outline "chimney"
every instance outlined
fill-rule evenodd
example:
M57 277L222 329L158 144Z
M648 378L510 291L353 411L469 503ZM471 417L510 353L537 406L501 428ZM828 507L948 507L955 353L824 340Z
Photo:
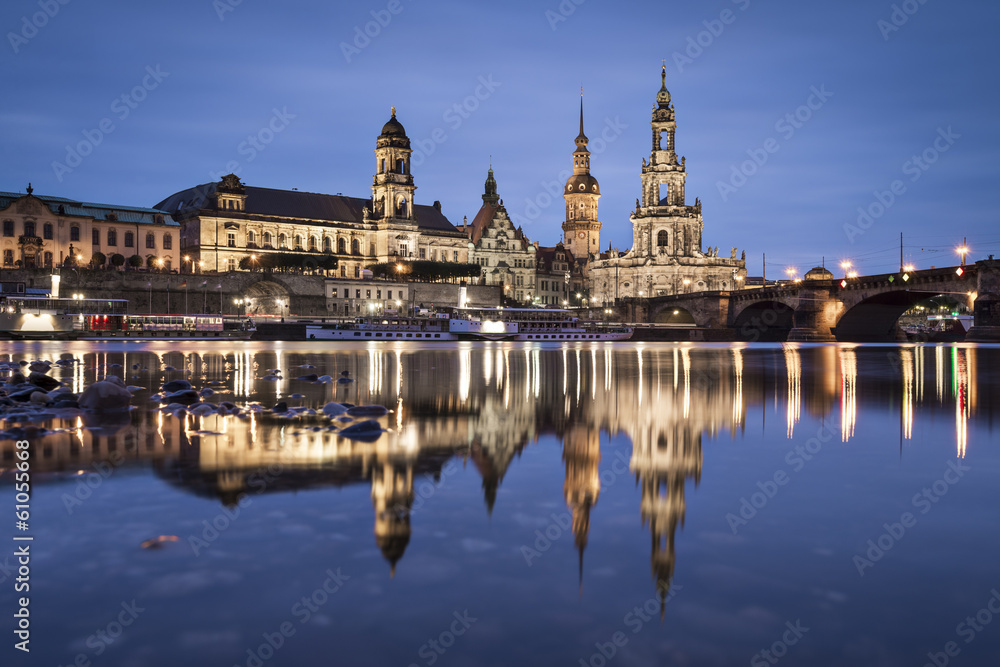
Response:
M433 204L434 209L441 213L441 203L439 200L434 200Z

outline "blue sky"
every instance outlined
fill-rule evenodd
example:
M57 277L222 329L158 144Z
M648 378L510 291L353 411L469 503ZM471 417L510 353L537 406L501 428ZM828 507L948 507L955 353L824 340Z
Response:
M381 0L347 3L305 1L207 0L152 3L10 0L0 10L5 93L0 104L3 154L0 190L23 191L30 180L36 192L106 203L151 206L175 192L235 169L246 184L368 197L374 168L373 144L393 104L413 143L417 204L439 201L454 224L476 215L490 159L508 211L530 238L549 246L561 239L562 199L552 201L571 166L581 84L594 173L601 183L602 248L631 246L630 212L639 193L641 160L650 152L649 122L663 58L677 116L677 151L687 157L689 203L701 197L705 222L704 246L746 249L750 275L759 275L764 252L771 278L791 264L801 269L850 257L864 274L898 269L900 231L907 260L923 267L957 264L953 248L967 236L973 260L1000 251L995 191L1000 130L997 126L1000 6L969 0L799 2L751 0L610 3L604 0L480 3Z

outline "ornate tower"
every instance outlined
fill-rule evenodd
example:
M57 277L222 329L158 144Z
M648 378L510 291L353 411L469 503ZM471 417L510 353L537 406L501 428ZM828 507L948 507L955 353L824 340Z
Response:
M665 85L665 63L661 71L661 87L656 96L657 105L652 112L652 146L649 162L643 159L641 178L642 182L642 195L632 216L634 242L633 251L639 256L669 255L675 257L689 257L700 255L703 224L700 201L696 201L694 207L685 204L685 186L686 174L684 158L678 159L675 149L675 113L670 94Z
M372 219L381 225L385 222L415 223L413 204L413 196L416 188L410 169L410 143L403 126L396 120L395 107L391 107L392 117L383 127L376 144L376 174L373 179L372 194Z
M586 262L590 256L599 252L601 224L598 219L598 202L600 195L598 180L590 174L590 155L587 145L589 140L584 132L583 121L583 98L581 90L579 135L575 138L576 148L573 155L573 173L567 181L563 195L566 203L566 216L562 226L564 231L564 246L571 251L577 261Z

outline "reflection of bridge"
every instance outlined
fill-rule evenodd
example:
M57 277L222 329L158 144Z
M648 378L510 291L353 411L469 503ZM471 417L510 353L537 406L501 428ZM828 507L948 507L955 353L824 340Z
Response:
M917 303L937 294L948 294L967 299L974 310L974 325L967 337L968 341L1000 342L1000 261L990 258L974 265L892 274L865 276L843 280L838 279L810 280L761 289L694 293L659 297L631 303L626 317L635 321L661 322L719 329L734 329L740 338L752 340L829 341L895 341L897 336L896 322L903 313Z

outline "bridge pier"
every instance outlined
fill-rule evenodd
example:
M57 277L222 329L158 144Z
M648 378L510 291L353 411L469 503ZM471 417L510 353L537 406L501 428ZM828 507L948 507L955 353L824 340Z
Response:
M974 322L972 327L967 334L965 340L969 342L1000 343L1000 260L994 260L991 254L990 259L975 262L978 271L977 290L977 297L973 305Z
M787 340L791 342L831 342L837 340L833 332L837 321L836 312L841 303L837 298L831 295L833 285L828 285L824 282L816 285L803 283L799 290L798 297L798 303L793 313L793 327L789 332Z

